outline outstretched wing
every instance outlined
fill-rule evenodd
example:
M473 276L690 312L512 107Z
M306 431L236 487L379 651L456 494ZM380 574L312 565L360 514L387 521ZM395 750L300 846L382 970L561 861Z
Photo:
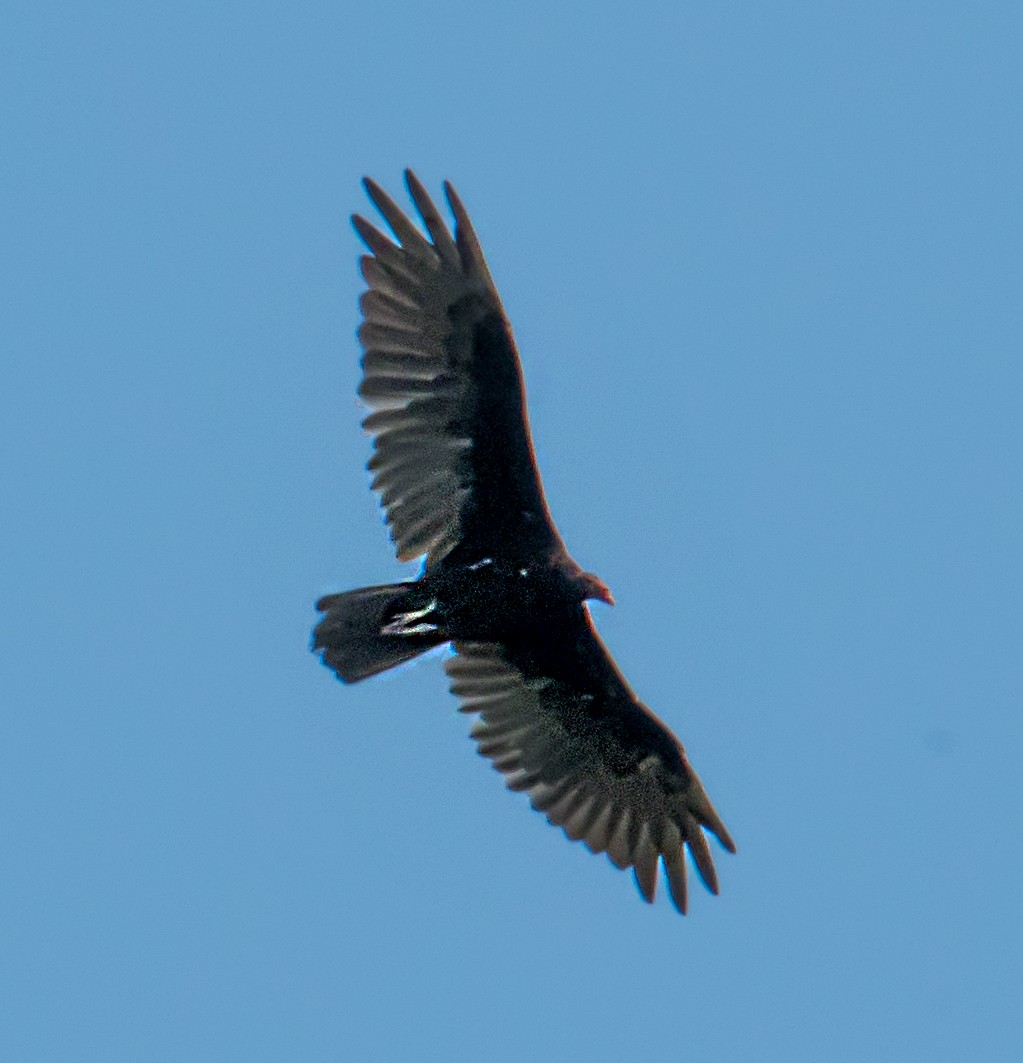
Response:
M687 890L684 847L688 847L702 880L714 894L719 887L704 828L713 833L728 852L736 848L675 736L635 698L594 630L584 607L577 607L578 620L545 627L544 641L512 648L488 643L456 642L456 654L445 665L463 712L480 714L471 731L480 751L505 775L509 789L528 792L532 805L574 840L582 840L595 853L606 852L618 869L632 867L643 898L652 903L656 892L658 859L663 862L671 897L679 912L687 911Z
M428 569L452 553L468 562L497 554L532 557L564 551L544 499L529 434L521 369L511 330L466 211L449 182L443 187L456 223L453 236L420 182L410 170L405 173L407 184L427 235L414 224L375 182L365 179L366 191L394 233L395 243L360 215L352 221L371 253L362 259L362 272L370 288L360 297L364 320L358 331L365 352L360 397L372 410L363 425L374 437L374 453L369 463L400 561L427 555Z

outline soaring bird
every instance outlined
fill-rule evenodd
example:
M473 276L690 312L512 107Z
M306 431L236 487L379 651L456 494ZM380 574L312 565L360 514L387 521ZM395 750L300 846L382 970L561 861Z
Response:
M662 862L672 902L683 915L687 908L686 847L706 887L717 894L718 882L705 830L733 853L734 844L675 735L634 695L594 628L586 600L614 603L607 585L571 558L548 510L530 437L521 365L511 329L467 212L450 182L443 187L455 224L450 230L421 182L406 170L407 188L423 225L417 226L373 180L364 179L365 190L394 235L391 239L360 214L351 220L370 253L360 258L367 289L361 296L362 400L370 410L362 425L374 440L368 467L400 561L424 558L420 578L324 596L315 606L323 615L314 631L313 648L345 684L361 681L448 642L454 651L444 666L462 711L477 715L470 734L512 790L526 792L533 807L595 853L606 852L618 869L632 868L643 899L652 903Z

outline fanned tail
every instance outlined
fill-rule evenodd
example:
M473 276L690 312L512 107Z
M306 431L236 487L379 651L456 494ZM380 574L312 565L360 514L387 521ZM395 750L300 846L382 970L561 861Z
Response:
M422 624L403 627L393 619L411 610L408 603L414 592L416 584L408 582L364 588L323 597L315 605L325 615L314 630L313 651L322 651L322 660L344 683L355 683L395 667L446 641L430 624Z

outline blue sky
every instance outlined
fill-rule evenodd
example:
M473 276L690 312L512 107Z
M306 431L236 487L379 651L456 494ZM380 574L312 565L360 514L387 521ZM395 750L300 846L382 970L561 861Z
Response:
M607 1060L638 1057L780 1061L1020 1059L1022 729L1021 428L1023 11L1017 3L913 3L597 4L57 4L9 3L0 42L2 291L0 669L0 1055L9 1060ZM369 446L359 430L356 241L346 216L367 206L358 179L369 172L395 193L407 164L434 190L454 180L476 223L522 349L537 449L554 515L575 557L610 583L619 603L596 621L635 690L679 733L740 850L717 854L722 896L695 889L690 917L642 904L629 878L551 829L474 752L437 660L346 689L307 652L318 594L412 574L395 562L363 469Z

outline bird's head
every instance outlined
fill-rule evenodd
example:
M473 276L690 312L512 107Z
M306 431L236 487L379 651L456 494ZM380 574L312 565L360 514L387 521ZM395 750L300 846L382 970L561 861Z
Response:
M615 604L614 598L609 588L599 576L589 572L582 572L578 578L580 587L583 593L583 598L601 601L611 606Z

